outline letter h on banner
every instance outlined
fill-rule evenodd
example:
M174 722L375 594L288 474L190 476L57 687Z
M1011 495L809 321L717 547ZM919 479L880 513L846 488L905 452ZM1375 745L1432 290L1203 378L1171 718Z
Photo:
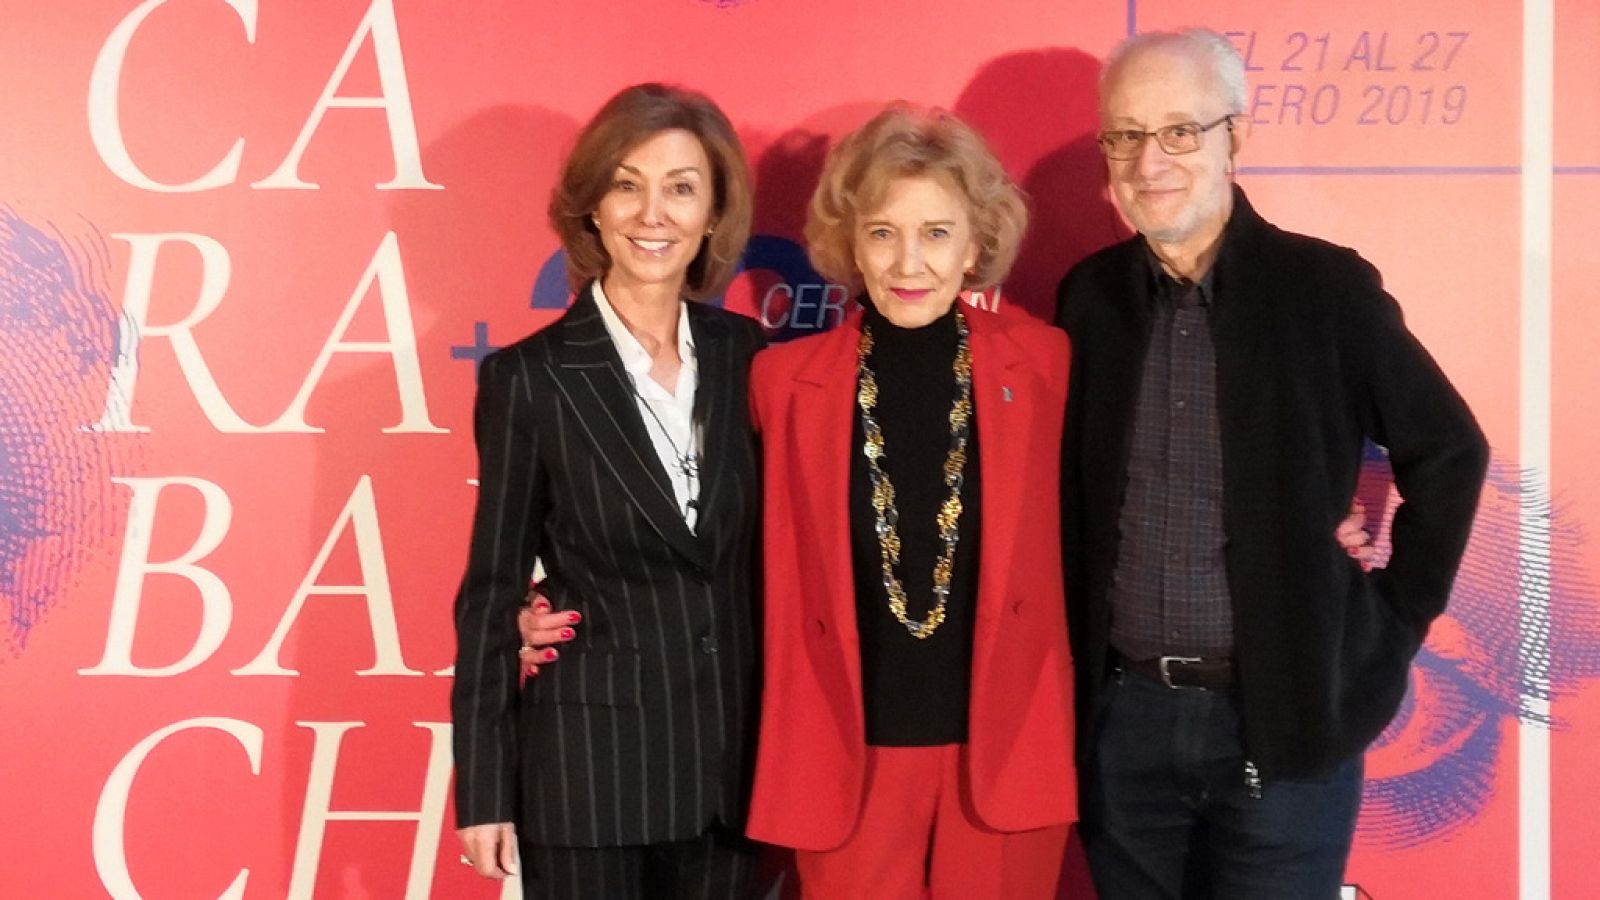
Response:
M407 874L405 900L428 900L438 854L451 768L451 727L447 723L417 722L413 724L430 732L430 750L424 778L420 810L331 810L333 777L344 733L366 724L362 722L295 722L299 726L311 729L315 735L313 753L287 897L292 898L312 898L327 823L347 821L409 821L417 823L410 866Z

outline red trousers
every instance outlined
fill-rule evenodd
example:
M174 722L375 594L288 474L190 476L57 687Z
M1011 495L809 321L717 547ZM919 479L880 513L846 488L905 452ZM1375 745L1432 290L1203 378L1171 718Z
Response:
M797 851L795 856L802 898L814 900L1055 900L1068 831L1068 824L1021 832L998 832L983 825L973 811L965 772L964 745L925 747L868 747L866 787L862 813L854 832L841 847L828 851Z

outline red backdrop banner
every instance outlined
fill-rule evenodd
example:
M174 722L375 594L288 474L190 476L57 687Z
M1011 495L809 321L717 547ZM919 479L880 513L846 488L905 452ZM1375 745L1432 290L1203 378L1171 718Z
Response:
M1302 6L1219 0L853 2L849 0L609 0L603 3L407 0L0 0L0 343L0 830L7 852L0 897L494 897L497 889L455 863L448 711L454 598L475 490L470 414L476 360L553 320L567 302L563 263L543 212L560 162L582 122L623 85L661 79L707 91L732 117L750 153L758 196L754 239L724 305L760 319L777 340L835 325L849 299L810 270L800 244L805 204L830 142L896 97L951 108L981 130L1032 201L1036 221L1011 280L972 301L1001 315L1049 316L1055 283L1076 259L1128 233L1108 201L1093 136L1098 60L1132 29L1205 25L1230 34L1249 64L1252 132L1239 178L1269 220L1357 248L1380 268L1415 330L1474 407L1496 453L1474 537L1452 604L1418 659L1406 708L1369 755L1367 796L1348 879L1375 899L1592 897L1586 854L1597 842L1600 632L1596 585L1600 437L1588 396L1600 379L1597 255L1583 248L1600 198L1600 4L1590 0L1465 5L1419 0ZM1374 477L1369 509L1384 509L1386 487Z

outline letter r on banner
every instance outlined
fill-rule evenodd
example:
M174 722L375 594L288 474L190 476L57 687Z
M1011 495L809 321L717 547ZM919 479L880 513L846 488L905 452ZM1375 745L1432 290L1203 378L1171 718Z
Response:
M227 402L201 354L192 330L220 307L231 276L231 260L225 247L212 237L196 233L175 232L150 234L114 233L112 237L130 244L129 268L124 293L118 350L113 366L103 415L92 430L120 432L147 432L151 429L133 424L132 410L138 378L140 346L148 338L163 337L169 340L183 376L211 424L223 433L258 433L262 430L243 420ZM159 326L148 323L158 256L164 246L170 243L188 244L200 254L202 278L198 298L193 309L178 322Z

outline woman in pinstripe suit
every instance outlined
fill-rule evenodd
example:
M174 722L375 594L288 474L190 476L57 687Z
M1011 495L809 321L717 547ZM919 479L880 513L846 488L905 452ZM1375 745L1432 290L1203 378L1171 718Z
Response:
M563 242L576 301L557 323L483 360L475 409L480 486L466 571L456 602L457 655L453 702L457 821L467 861L486 877L505 877L521 868L526 898L746 897L755 891L756 849L742 836L754 731L757 638L754 629L758 512L757 457L745 401L750 358L765 341L755 322L691 300L717 295L731 277L750 228L750 194L745 156L726 117L703 95L659 85L639 85L614 96L581 133L550 204L551 222ZM545 594L584 631L566 644L563 663L518 689L518 638L514 622L537 558L546 568Z

